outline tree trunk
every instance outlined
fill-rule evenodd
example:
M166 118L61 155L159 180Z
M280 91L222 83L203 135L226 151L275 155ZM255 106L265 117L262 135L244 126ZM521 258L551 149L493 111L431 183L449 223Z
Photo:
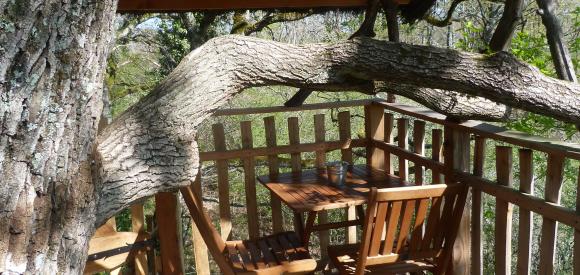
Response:
M107 52L112 36L112 27L116 4L116 0L82 1L65 1L17 0L18 1L0 1L0 180L0 274L80 274L84 268L88 241L95 229L96 198L91 176L91 155L102 108L103 74L106 63Z
M546 34L552 58L557 75L561 79L573 82L577 82L573 64L567 47L563 39L563 35L559 20L554 13L557 3L553 0L537 0L537 3L540 9L539 12L546 30Z

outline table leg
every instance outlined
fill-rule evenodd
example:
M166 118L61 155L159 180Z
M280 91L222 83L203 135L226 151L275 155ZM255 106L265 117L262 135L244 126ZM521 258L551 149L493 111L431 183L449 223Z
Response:
M364 223L365 213L365 212L362 205L357 205L356 208L357 215L359 220L362 220Z
M314 212L308 212L308 215L306 223L302 237L303 244L306 249L310 248L309 247L310 234L312 233L314 224L317 214L317 212L312 211Z
M294 227L297 234L302 237L304 232L304 222L302 213L298 212L294 212Z

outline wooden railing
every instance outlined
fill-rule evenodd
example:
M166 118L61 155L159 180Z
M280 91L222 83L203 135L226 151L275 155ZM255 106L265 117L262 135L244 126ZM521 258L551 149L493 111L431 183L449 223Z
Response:
M203 165L214 161L216 170L219 206L219 226L223 238L227 240L237 225L232 223L228 163L241 161L245 196L246 222L243 226L251 239L266 234L259 212L256 178L258 172L256 158L267 159L268 173L275 174L280 172L279 154L290 154L290 170L295 171L302 169L301 153L314 152L316 167L324 164L328 151L341 150L340 159L353 162L353 148L365 148L367 164L419 184L461 182L472 187L471 202L465 211L460 232L455 245L453 267L455 274L483 274L483 193L492 196L495 201L493 248L494 269L485 273L506 274L531 274L531 255L539 254L538 274L554 274L557 222L574 229L574 274L580 274L580 229L580 217L575 209L561 206L560 201L565 159L580 160L580 145L545 139L475 121L457 123L446 120L444 116L426 109L376 100L355 101L305 105L297 108L276 107L220 110L214 116L254 115L252 121L240 121L240 147L235 149L227 148L224 126L219 123L212 125L214 150L199 153ZM325 114L314 114L314 143L300 143L299 117L288 117L287 122L288 144L279 144L281 127L272 115L263 118L265 146L254 147L252 125L256 123L255 115L288 112L316 111L337 108L364 109L365 138L352 138L351 111L338 112L338 140L326 141ZM265 229L277 232L292 226L289 217L284 217L281 202L271 197L269 204L271 211L271 227ZM193 230L193 242L197 274L209 274L208 256L198 232ZM546 184L534 183L534 153L539 160L546 159ZM486 178L484 167L489 158L485 155L487 147L496 142L495 157L495 173ZM515 266L512 270L512 240L514 207L518 209L517 245ZM531 247L534 232L533 214L542 218L539 248ZM320 234L320 250L322 258L329 242L328 231ZM355 242L357 232L353 226L346 231L345 242ZM542 185L545 194L534 194L534 184ZM518 147L518 162L513 161L513 145ZM354 209L348 209L344 216L354 219ZM323 221L329 217L323 212L318 218ZM513 171L516 162L519 170L516 178ZM426 146L425 140L430 137L430 146ZM408 139L412 121L412 138ZM518 182L518 189L514 188L514 181ZM196 192L202 193L198 183Z

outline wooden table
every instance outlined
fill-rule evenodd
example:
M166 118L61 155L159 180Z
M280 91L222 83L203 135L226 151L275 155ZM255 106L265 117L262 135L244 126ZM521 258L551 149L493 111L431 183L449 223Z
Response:
M325 169L304 170L298 173L286 173L275 176L261 176L257 179L277 197L294 211L296 231L301 235L305 247L308 247L310 232L319 231L356 225L361 225L364 219L364 212L361 206L367 203L368 193L372 187L383 188L407 186L412 186L412 184L402 181L397 177L380 170L365 165L349 166L345 186L335 186L329 182ZM357 206L358 220L313 225L318 211L350 207ZM309 213L305 225L303 224L302 213Z

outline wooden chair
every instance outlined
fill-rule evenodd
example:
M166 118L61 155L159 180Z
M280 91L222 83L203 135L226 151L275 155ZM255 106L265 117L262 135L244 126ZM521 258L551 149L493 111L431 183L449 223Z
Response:
M235 241L223 241L218 232L212 224L210 219L203 209L201 201L192 191L190 187L181 188L181 192L188 207L191 215L201 234L211 254L224 275L242 274L311 274L315 269L317 264L315 260L311 258L308 252L302 245L297 235L293 232L286 232L260 238L255 240Z
M457 234L466 198L467 188L463 185L456 184L452 185L438 184L433 185L409 187L389 188L379 190L375 188L371 190L361 243L348 245L332 246L328 248L329 255L335 267L343 274L392 274L409 272L430 271L436 274L444 274L450 261L454 240Z

